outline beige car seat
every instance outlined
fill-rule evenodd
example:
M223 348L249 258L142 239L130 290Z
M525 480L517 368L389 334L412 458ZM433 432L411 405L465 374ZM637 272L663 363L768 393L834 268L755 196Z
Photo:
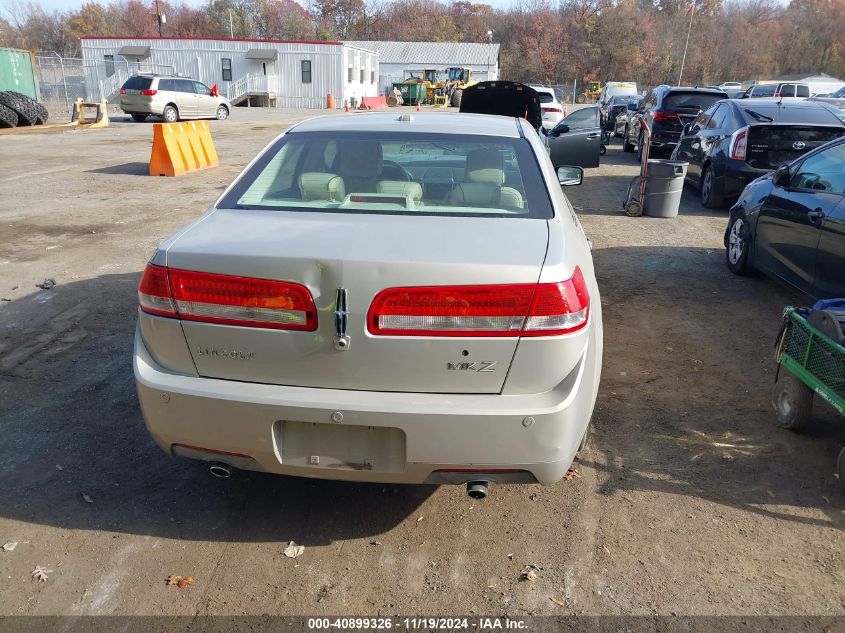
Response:
M321 200L338 202L343 201L346 195L344 180L336 174L317 172L307 172L300 175L299 184L301 195L303 201L312 201Z
M511 208L524 209L524 201L520 192L512 187L505 187L504 158L502 154L496 151L479 149L472 151L467 155L465 173L465 182L457 184L447 197L446 204L461 206Z

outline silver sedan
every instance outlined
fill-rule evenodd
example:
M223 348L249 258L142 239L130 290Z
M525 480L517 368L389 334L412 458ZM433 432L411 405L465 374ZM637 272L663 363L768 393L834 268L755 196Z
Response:
M603 342L601 308L589 243L561 186L581 183L581 168L553 168L540 137L523 119L475 114L377 114L317 118L295 125L269 144L202 217L161 244L146 268L139 286L139 318L134 349L134 369L141 406L150 433L166 453L211 462L212 472L224 477L234 468L319 478L400 483L467 483L472 496L484 497L488 481L555 483L565 474L586 437L599 385Z

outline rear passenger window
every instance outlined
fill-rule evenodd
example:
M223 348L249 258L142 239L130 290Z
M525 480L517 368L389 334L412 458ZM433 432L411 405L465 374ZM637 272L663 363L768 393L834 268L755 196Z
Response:
M805 160L791 180L790 188L809 190L822 191L838 194L845 194L845 143L840 143Z
M159 79L159 85L158 89L162 91L175 91L174 80L170 79Z
M720 130L724 129L726 120L727 120L729 114L727 106L720 105L716 110L708 124L708 129Z
M810 98L810 93L808 85L797 85L796 88L796 96L800 98Z
M190 93L195 94L194 86L193 81L181 79L173 80L175 84L175 89L179 92Z
M569 126L571 130L585 129L598 126L597 109L591 107L578 110L574 112L565 118L562 123Z

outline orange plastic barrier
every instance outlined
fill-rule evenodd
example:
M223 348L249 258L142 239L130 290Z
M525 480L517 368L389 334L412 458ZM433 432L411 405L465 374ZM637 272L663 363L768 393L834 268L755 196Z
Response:
M333 110L335 109L335 97L334 93L327 93L326 98L326 109Z
M378 97L362 97L361 103L358 109L365 110L370 110L387 108L388 106L386 99L383 95Z
M192 171L217 166L219 161L211 136L209 124L205 121L153 124L153 142L149 168L150 176L176 176Z

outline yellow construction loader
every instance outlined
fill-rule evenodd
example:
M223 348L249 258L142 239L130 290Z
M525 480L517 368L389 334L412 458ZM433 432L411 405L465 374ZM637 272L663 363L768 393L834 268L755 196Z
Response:
M585 90L576 96L576 103L580 104L591 103L595 103L602 91L602 86L601 82L595 81L587 81Z
M443 91L446 96L449 103L454 107L460 107L463 90L478 83L472 79L472 69L463 67L451 67L446 70L447 79L443 87Z

